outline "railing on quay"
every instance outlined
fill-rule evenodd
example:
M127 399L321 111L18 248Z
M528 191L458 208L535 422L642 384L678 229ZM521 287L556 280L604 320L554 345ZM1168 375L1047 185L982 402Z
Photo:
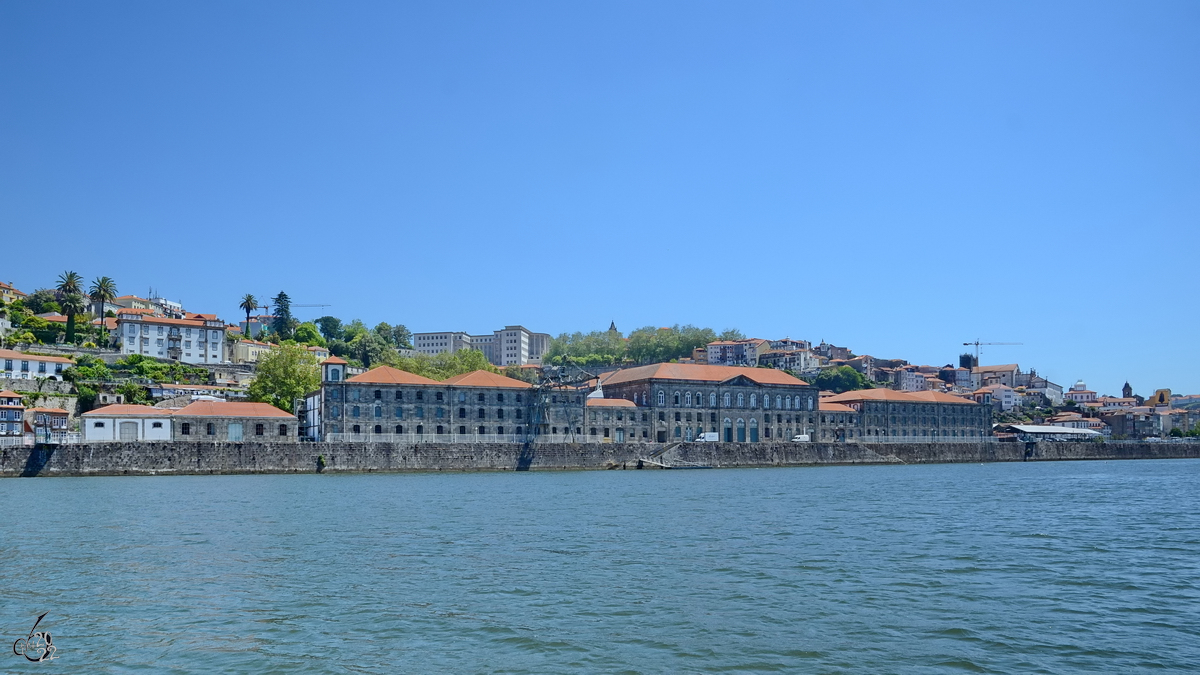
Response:
M440 434L430 433L426 434L352 433L332 433L326 435L325 441L337 443L376 443L417 444L422 443L463 444L470 443L519 444L527 442L548 443L578 443L586 441L583 435L541 434L536 435L516 434L466 434L448 433Z

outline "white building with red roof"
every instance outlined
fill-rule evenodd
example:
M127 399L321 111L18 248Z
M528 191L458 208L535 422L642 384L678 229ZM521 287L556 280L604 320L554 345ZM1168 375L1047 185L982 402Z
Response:
M227 324L213 315L191 314L182 319L162 317L140 312L122 312L118 314L115 336L122 354L139 354L149 357L174 360L191 364L219 364L227 361L225 338Z

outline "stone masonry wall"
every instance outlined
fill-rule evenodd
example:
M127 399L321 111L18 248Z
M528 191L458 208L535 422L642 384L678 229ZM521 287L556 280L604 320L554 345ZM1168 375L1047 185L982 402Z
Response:
M34 476L289 473L317 472L320 457L324 459L324 472L372 472L636 469L640 459L649 459L657 446L641 444L539 444L528 450L514 444L384 444L146 442L82 444L32 448L0 447L0 477ZM687 462L717 467L810 466L830 465L939 463L1113 459L1200 458L1200 443L1064 443L896 444L790 443L768 444L711 443L679 445L654 460L675 465ZM644 468L656 468L645 461Z

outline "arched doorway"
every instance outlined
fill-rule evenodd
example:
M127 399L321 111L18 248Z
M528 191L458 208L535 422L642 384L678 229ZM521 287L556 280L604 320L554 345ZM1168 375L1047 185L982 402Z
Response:
M752 418L749 423L750 431L750 442L759 442L759 430L758 423L757 419Z
M746 424L744 419L740 418L737 421L737 442L746 442Z
M733 438L733 432L731 420L729 418L725 418L723 422L723 438L725 442L732 442Z

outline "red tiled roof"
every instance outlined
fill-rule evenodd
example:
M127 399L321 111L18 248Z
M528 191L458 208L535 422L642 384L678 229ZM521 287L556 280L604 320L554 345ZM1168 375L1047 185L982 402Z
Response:
M53 414L70 415L67 410L59 408L28 408L25 413L49 413Z
M856 401L881 401L927 403L931 402L975 405L974 401L938 392L903 392L887 389L871 389L845 392L822 400L824 402L842 403Z
M406 384L439 384L437 381L412 373L384 365L346 379L346 382L361 383ZM329 359L327 363L333 360Z
M855 409L843 404L831 402L827 399L820 401L818 407L820 412L833 412L854 413Z
M118 416L122 417L133 416L170 416L171 410L167 409L155 408L150 406L129 404L113 404L84 413L83 416Z
M0 392L0 398L19 398L22 396L17 393L10 390L4 390Z
M11 359L37 361L41 361L53 363L66 363L73 364L74 362L68 358L27 354L22 353L14 350L0 349L0 359Z
M739 376L743 376L759 384L803 386L809 384L780 370L763 368L671 363L662 363L620 370L607 379L603 384L616 384L646 379L655 380L685 380L711 382L724 382Z
M288 413L266 403L252 402L201 401L196 401L176 411L174 415L182 417L192 416L197 417L251 417L294 418L292 414Z
M483 370L479 370L451 377L443 381L442 384L457 386L492 387L519 388L532 388L532 384Z
M637 406L631 401L624 399L592 398L586 400L586 407L609 407L636 408Z
M322 365L327 364L347 364L347 361L339 357L335 356L332 356L322 361Z

